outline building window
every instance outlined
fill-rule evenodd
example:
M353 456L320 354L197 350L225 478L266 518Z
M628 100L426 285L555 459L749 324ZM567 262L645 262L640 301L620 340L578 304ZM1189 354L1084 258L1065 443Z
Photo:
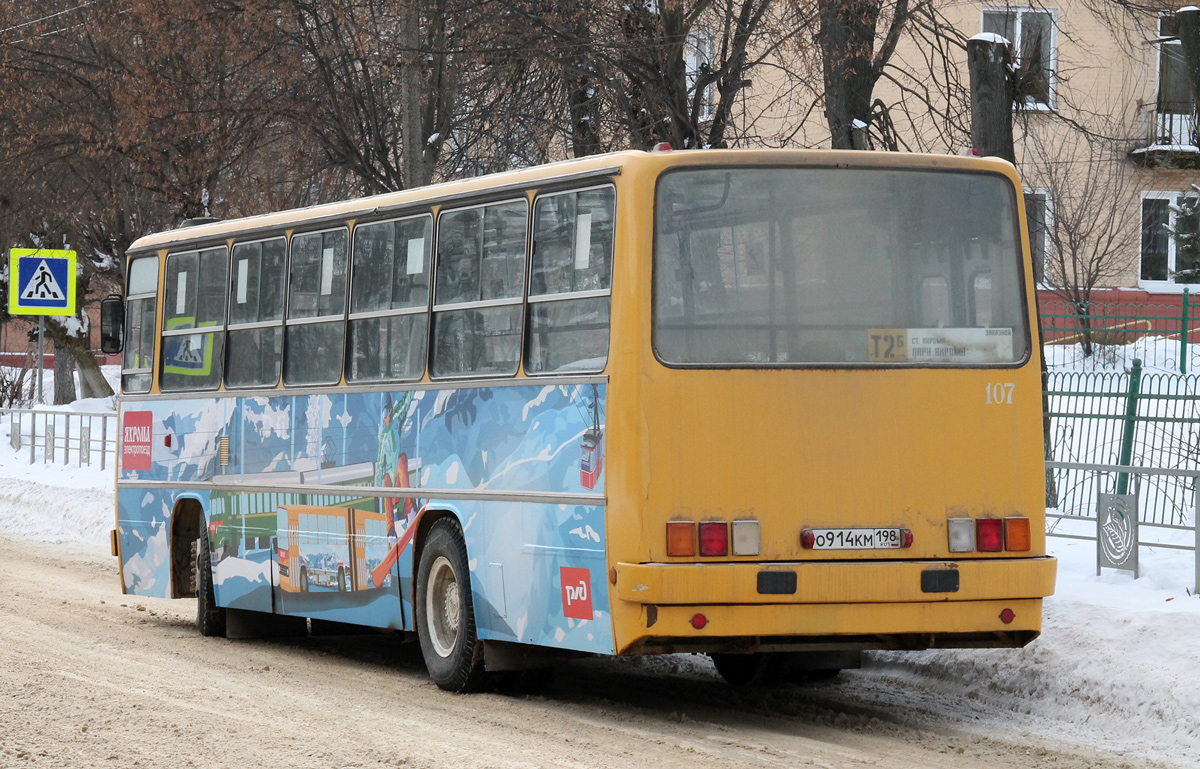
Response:
M1030 240L1030 250L1036 284L1041 285L1047 283L1046 276L1047 256L1050 251L1049 231L1050 215L1050 206L1049 193L1044 189L1025 192L1024 196Z
M1185 236L1200 230L1200 214L1183 215L1180 203L1183 194L1178 192L1143 192L1141 206L1140 278L1142 285L1151 288L1191 285L1200 283L1200 253L1195 245L1179 246L1167 230L1171 229Z
M1053 109L1055 105L1056 75L1055 12L1050 8L1028 9L984 9L982 31L1003 36L1013 44L1016 54L1018 69L1018 76L1022 81L1025 100L1024 106L1037 109Z
M694 30L688 34L685 47L685 63L688 93L691 98L697 97L696 88L701 76L708 76L713 72L714 40L710 31ZM707 82L699 95L699 109L696 117L702 121L712 119L715 106L715 82Z
M1160 113L1190 115L1192 111L1192 95L1181 43L1178 37L1177 22L1173 14L1165 14L1159 18L1159 45L1158 70L1159 84L1157 100L1157 108Z

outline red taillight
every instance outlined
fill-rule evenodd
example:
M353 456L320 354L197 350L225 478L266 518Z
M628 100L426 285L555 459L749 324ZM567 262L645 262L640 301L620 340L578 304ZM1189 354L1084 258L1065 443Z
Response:
M901 548L910 548L913 543L913 534L911 530L904 528L900 529L901 543Z
M707 626L708 621L704 614L696 614L691 618L690 623L696 630L702 629Z
M728 524L724 522L710 522L699 523L699 543L700 555L710 557L728 555L729 542L728 533Z
M696 555L696 542L695 523L688 521L674 521L667 523L667 555L673 557L691 557Z
M812 549L815 544L815 533L810 529L806 528L801 531L800 538L800 542L803 549Z
M999 616L1000 620L1005 624L1011 624L1015 618L1015 613L1009 608L1005 608Z
M976 520L976 536L977 550L983 552L1003 552L1004 536L1004 523L1002 519L994 518L982 518Z

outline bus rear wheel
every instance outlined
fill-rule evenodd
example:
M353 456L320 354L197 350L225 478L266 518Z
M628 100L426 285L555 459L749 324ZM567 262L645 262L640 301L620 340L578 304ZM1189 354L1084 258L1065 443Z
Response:
M226 633L226 610L218 606L215 600L215 592L212 573L211 550L207 530L195 541L196 553L194 561L195 567L195 581L197 597L197 628L203 637L224 637Z
M431 678L441 689L460 693L480 690L485 681L482 650L476 635L466 549L459 524L452 518L443 518L432 526L422 548L417 575L415 616L420 647Z
M709 655L722 678L732 685L758 687L784 683L813 683L834 678L845 668L857 668L860 664L860 652L856 651L838 652L778 652L743 654L713 653Z
M737 654L727 653L709 653L717 671L726 682L735 686L762 686L779 681L784 671L782 655L770 653Z

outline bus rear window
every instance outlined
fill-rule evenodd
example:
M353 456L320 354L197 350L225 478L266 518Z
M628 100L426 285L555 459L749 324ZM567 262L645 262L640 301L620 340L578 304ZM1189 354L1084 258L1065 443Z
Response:
M1014 189L1005 177L984 173L892 169L760 168L702 169L668 171L660 180L656 195L654 271L654 348L666 364L710 366L858 365L1005 365L1024 360L1029 351Z

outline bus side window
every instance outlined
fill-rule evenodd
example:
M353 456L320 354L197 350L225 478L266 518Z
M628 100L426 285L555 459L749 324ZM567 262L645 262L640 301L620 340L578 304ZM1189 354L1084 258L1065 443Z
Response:
M349 343L347 354L347 381L419 380L425 369L428 316L429 281L432 242L432 216L424 215L400 220L360 225L354 229L351 280Z
M126 292L127 300L125 339L122 376L122 390L127 393L147 392L151 387L153 359L156 335L155 321L159 271L159 257L152 256L133 260L130 265Z
M607 360L609 337L615 203L615 191L611 186L582 191L539 196L535 202L530 286L528 331L525 354L525 371L530 374L568 371L595 372L603 370Z
M258 242L236 244L233 248L229 303L228 349L225 384L230 387L273 386L278 383L281 363L284 278L285 239L280 237Z
M341 379L343 355L349 231L341 228L330 231L292 235L287 318L284 343L284 382L288 385L333 384Z
M221 381L224 345L226 283L228 250L222 247L206 250L171 254L167 257L165 286L161 387L164 391L211 389L218 387Z
M528 200L514 201L447 212L439 216L433 323L433 351L431 373L433 377L508 376L516 373L520 358L528 221Z

